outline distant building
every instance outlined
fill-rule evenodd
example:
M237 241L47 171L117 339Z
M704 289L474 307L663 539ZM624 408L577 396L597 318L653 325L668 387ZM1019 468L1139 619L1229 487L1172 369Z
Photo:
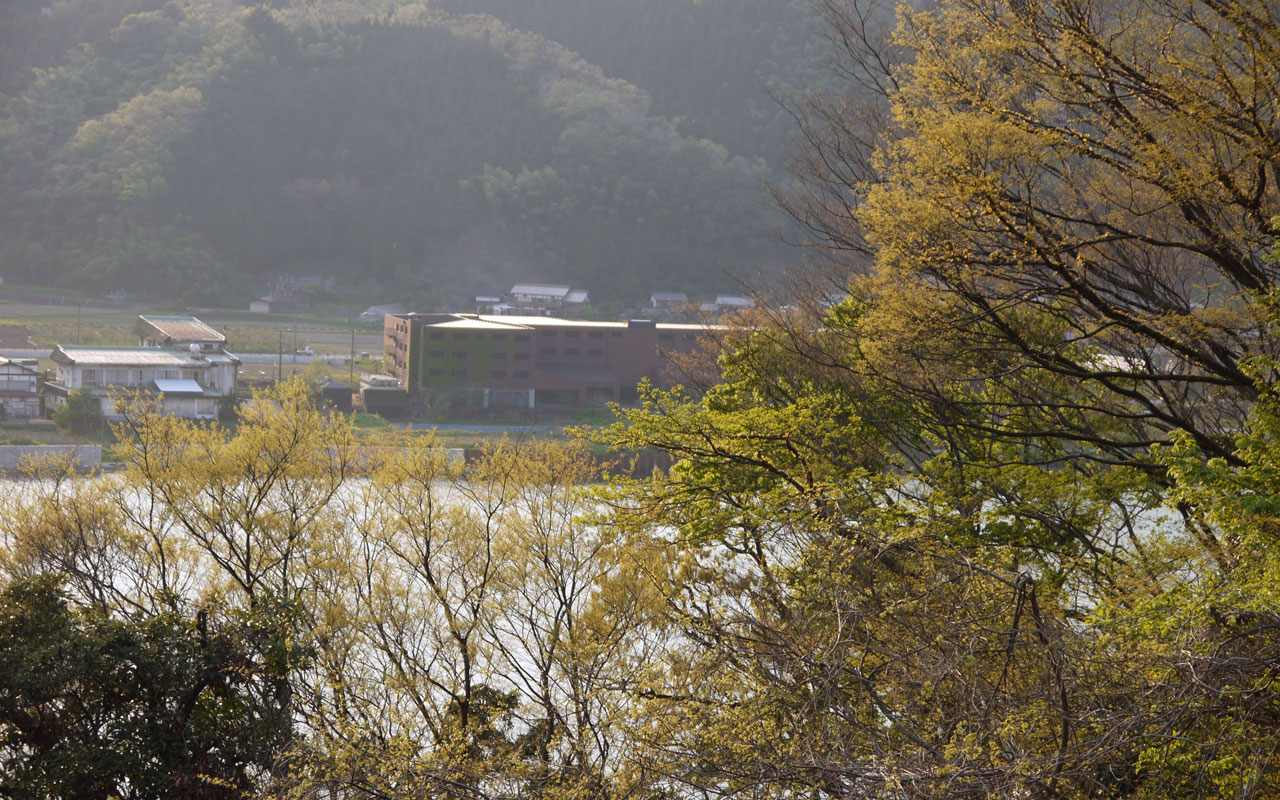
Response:
M83 388L99 400L103 415L109 419L118 418L112 395L123 389L159 397L162 412L195 419L215 419L224 403L236 396L239 359L225 351L225 336L194 317L141 316L134 327L141 345L134 347L109 347L58 345L49 357L55 362L55 379L43 385L49 409L63 404L71 391Z
M755 303L752 298L739 295L722 294L717 296L714 302L715 306L722 309L741 309L754 307Z
M751 298L739 295L721 294L712 302L705 302L701 304L700 309L703 313L716 314L744 310L755 306L755 301Z
M337 411L344 413L353 413L353 389L344 383L327 378L320 382L317 388L322 398L332 404Z
M564 285L529 283L517 283L512 286L505 301L491 305L492 310L497 314L522 316L537 315L550 315L554 312L579 310L589 305L589 291Z
M654 309L675 309L688 304L689 300L686 294L682 292L652 292L650 299L650 307Z
M504 303L503 296L499 294L478 294L474 296L474 302L476 309L476 313L498 313L497 309Z
M187 348L194 343L203 351L220 351L225 349L226 340L223 334L195 317L191 316L156 316L144 315L139 317L133 328L141 347Z
M271 313L276 310L279 310L282 301L269 295L250 300L248 311L252 313Z
M384 368L412 395L428 393L457 395L481 407L543 408L600 405L613 401L625 402L637 399L637 383L646 378L661 385L669 379L670 353L693 350L706 331L706 326L663 324L644 319L627 322L589 322L539 316L508 316L465 314L410 314L387 317L384 330Z
M41 416L41 398L39 388L39 374L36 359L27 359L17 360L0 357L0 411L6 419L31 419Z
M320 292L333 292L337 286L337 281L334 277L314 274L298 274L286 273L276 276L271 288L271 294L276 297L300 301L310 300L313 295Z
M394 303L396 304L375 305L371 306L359 315L359 320L363 322L378 323L382 323L386 315L391 315L404 314L407 310L402 304Z
M569 286L528 283L518 283L513 285L509 293L512 302L521 304L555 306L562 304L567 296L573 289Z

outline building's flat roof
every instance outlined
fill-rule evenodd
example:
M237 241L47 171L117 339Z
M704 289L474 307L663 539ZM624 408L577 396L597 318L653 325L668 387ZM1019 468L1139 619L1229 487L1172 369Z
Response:
M530 327L561 326L603 327L626 328L626 323L616 322L573 320L548 316L520 315L478 315L479 320Z
M526 329L527 326L516 324L501 323L488 319L465 318L456 320L431 324L425 327L438 328L494 330L504 330L508 331Z
M142 315L138 319L158 332L176 341L202 341L225 342L225 335L193 316L160 316Z
M627 322L611 321L576 320L548 316L518 315L495 315L464 313L433 315L444 318L437 322L422 322L423 327L456 329L491 330L513 330L552 327L626 329L631 326ZM700 332L723 328L723 326L692 323L656 323L646 324L642 328L672 331ZM418 315L405 315L401 318L411 319Z
M153 347L131 347L58 345L51 354L50 358L61 363L89 366L168 366L183 368L195 368L214 363L239 363L239 359L228 353L192 353L184 350Z

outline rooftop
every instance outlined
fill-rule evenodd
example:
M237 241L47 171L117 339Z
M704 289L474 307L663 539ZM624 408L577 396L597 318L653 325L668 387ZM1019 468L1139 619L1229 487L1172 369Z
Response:
M35 368L18 360L12 359L6 357L0 356L0 367L7 366L11 366L31 372L36 372Z
M519 294L524 295L541 295L553 297L563 297L572 291L572 287L565 285L557 285L533 283L516 283L511 287L510 294L515 295Z
M227 353L193 353L185 350L150 347L92 346L75 345L57 345L49 357L58 363L86 366L132 366L194 368L213 363L238 363L238 359Z
M524 329L528 326L516 324L508 324L490 319L464 318L433 324L429 327L438 328L461 329L496 330L511 330Z
M225 335L193 316L161 316L141 315L136 327L141 331L153 331L163 338L178 342L225 342Z
M401 318L419 318L423 326L437 328L488 330L510 330L558 327L625 329L632 326L627 322L608 321L574 320L549 316L495 315L464 313L453 314L405 315ZM651 329L682 331L701 331L720 327L691 323L646 323L645 327ZM439 321L426 321L427 316Z

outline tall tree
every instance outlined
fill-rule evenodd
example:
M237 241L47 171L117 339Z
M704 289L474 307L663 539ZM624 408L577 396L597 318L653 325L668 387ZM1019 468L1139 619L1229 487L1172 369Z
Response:
M1189 430L1205 452L1229 456L1230 444L1220 436L1237 428L1256 389L1243 363L1275 348L1263 331L1262 299L1275 289L1277 267L1263 258L1277 239L1272 219L1279 210L1280 28L1272 4L1261 0L1179 3L1154 0L1099 4L1068 0L1034 3L957 1L905 15L888 41L875 39L872 17L842 3L826 3L851 83L880 92L880 101L860 108L843 99L821 98L803 109L811 147L804 169L811 191L795 208L844 262L871 259L870 277L855 282L855 292L875 302L862 332L892 355L879 370L887 378L910 362L901 382L942 403L953 401L946 380L993 378L1012 392L989 403L1003 414L1022 415L1027 403L1050 404L1023 375L1057 375L1078 385L1078 400L1042 416L1036 434L1104 442L1123 461L1175 429ZM964 375L951 370L957 352L976 352L998 368ZM1090 434L1095 410L1113 421L1105 438ZM959 350L934 345L937 340L960 341Z
M192 800L230 800L249 796L292 739L292 716L274 689L276 681L305 662L305 651L287 646L292 631L284 617L202 611L189 619L171 611L154 615L117 616L98 610L77 611L71 607L52 575L9 583L0 594L0 794L9 798L188 798Z

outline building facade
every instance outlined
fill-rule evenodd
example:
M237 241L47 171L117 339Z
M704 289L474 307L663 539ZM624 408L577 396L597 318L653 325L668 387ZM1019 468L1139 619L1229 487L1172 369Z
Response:
M119 419L114 398L121 392L136 392L157 397L162 412L192 419L216 419L224 405L236 397L239 359L225 351L225 337L194 317L154 317L142 316L134 327L140 343L137 347L58 345L50 356L55 364L55 379L43 385L49 411L61 405L72 391L82 388L98 399L104 418Z
M32 419L40 416L42 407L39 386L39 376L36 359L16 360L0 357L0 413L6 419Z
M648 319L625 322L587 322L537 316L522 317L469 314L409 314L387 317L384 328L384 370L398 379L411 395L422 393L454 393L481 407L550 408L577 407L636 400L638 384L643 378L660 385L670 380L670 355L695 349L708 330L702 325L656 324Z

